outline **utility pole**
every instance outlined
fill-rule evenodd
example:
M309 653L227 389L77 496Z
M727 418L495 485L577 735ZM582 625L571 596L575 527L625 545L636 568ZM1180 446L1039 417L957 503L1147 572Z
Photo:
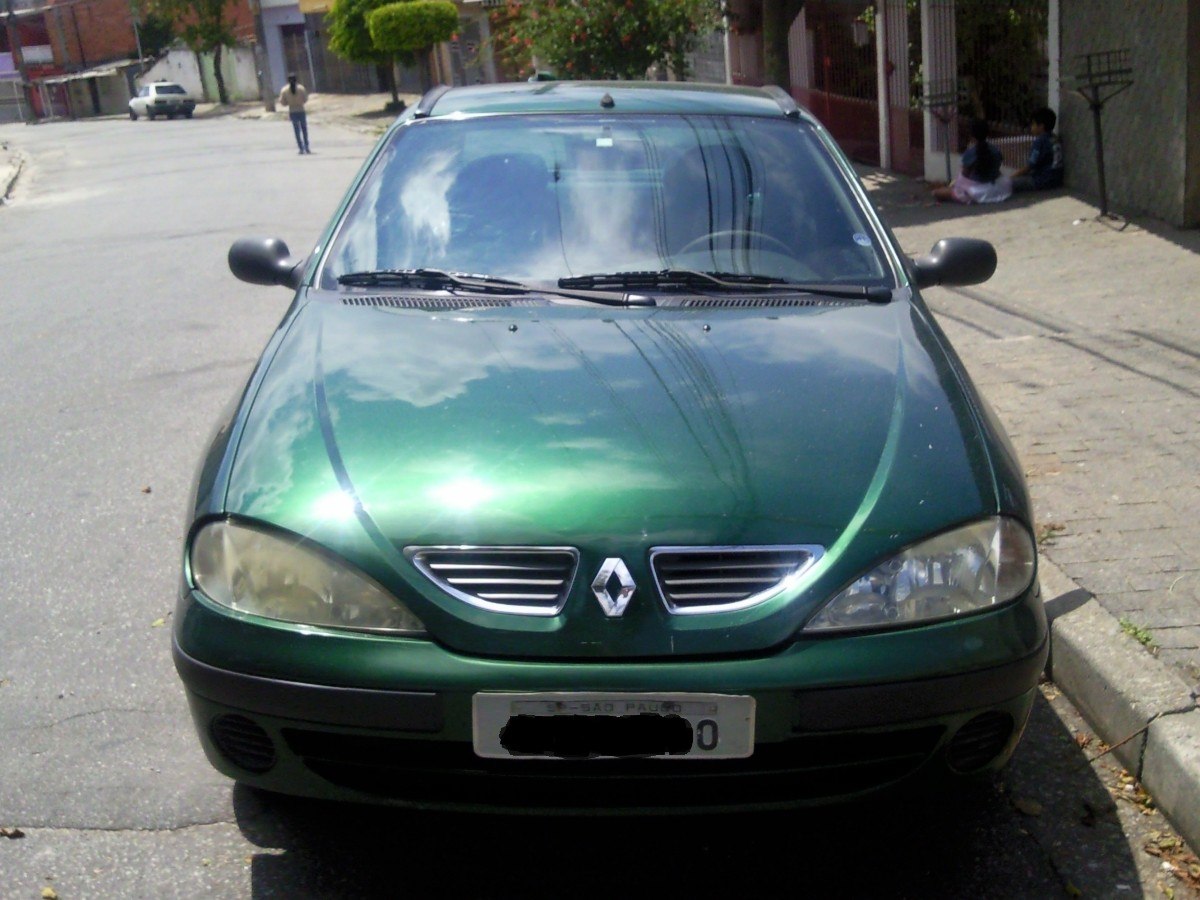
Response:
M254 18L255 34L255 41L254 54L260 97L264 100L266 112L274 112L276 108L274 88L270 73L269 62L266 51L265 34L260 0L249 0L250 8Z
M138 9L136 0L130 0L130 7L131 21L134 33L138 59L138 68L139 74L144 73L143 63L144 55L140 35L139 23L140 13Z

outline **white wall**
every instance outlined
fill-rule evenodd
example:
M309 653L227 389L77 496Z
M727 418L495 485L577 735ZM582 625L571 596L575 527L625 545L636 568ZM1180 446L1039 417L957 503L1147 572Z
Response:
M181 84L193 97L204 98L204 89L196 56L192 51L184 49L172 49L150 69L134 82L139 86L158 81L171 81Z
M211 54L203 54L202 66L192 51L185 49L172 49L147 72L136 80L137 85L160 81L172 81L180 84L197 99L216 103L218 98ZM232 48L225 48L222 53L222 71L230 101L259 99L256 65L252 49L243 45Z
M287 74L282 39L281 25L303 25L306 19L295 1L287 5L276 4L270 9L264 1L262 13L265 48L269 65L270 85L268 86L272 93L277 95L285 83Z

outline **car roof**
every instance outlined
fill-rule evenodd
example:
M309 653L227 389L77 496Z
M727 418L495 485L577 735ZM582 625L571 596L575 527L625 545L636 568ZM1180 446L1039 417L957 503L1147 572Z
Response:
M802 112L791 97L779 88L762 88L689 83L575 81L545 81L435 89L422 97L416 113L418 117L510 113L644 113L785 116L798 117Z

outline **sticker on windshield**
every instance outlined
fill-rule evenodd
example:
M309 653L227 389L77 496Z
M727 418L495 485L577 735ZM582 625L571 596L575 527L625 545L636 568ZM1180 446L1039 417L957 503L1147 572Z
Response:
M871 239L864 233L853 233L853 239L858 245L866 247L871 246Z

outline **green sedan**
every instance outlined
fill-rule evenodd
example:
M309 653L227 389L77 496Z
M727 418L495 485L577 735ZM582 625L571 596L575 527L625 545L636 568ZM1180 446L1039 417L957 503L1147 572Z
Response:
M1020 740L1048 649L1028 494L1012 447L920 296L921 287L986 281L997 263L990 244L949 238L918 259L905 258L826 130L782 91L679 84L551 82L431 91L382 137L315 249L300 259L277 237L238 240L228 258L239 279L294 289L294 299L242 393L219 424L196 477L173 650L204 752L231 779L274 792L424 807L594 812L773 808L847 798L919 777L972 778L1001 768Z

